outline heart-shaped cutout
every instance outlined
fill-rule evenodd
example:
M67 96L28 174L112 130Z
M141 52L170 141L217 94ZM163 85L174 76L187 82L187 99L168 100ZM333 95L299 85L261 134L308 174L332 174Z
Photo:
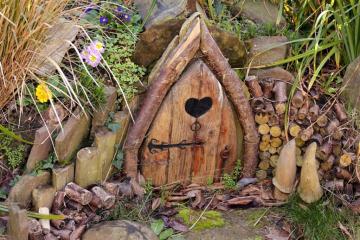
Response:
M212 105L212 99L209 97L205 97L201 99L200 100L195 98L190 98L186 101L185 105L185 109L187 113L193 117L197 118L201 116L211 109Z

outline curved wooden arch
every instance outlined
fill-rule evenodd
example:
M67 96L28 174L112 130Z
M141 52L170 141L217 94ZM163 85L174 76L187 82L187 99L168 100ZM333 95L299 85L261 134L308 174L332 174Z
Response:
M142 107L139 112L134 124L129 130L127 138L124 145L125 161L125 171L128 176L132 177L136 177L138 169L138 156L139 150L147 132L168 91L195 55L199 49L205 56L206 62L212 69L219 79L235 108L244 131L244 165L242 173L243 177L252 177L255 173L257 162L257 154L259 141L259 137L257 133L253 115L249 102L244 95L242 86L240 80L237 75L233 70L210 34L204 22L198 17L199 13L196 13L185 22L179 36L179 44L169 53L167 53L166 59L160 67L161 69L149 88Z

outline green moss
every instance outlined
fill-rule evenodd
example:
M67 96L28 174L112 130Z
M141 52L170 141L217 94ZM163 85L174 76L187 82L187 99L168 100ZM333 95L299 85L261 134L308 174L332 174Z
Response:
M25 145L20 143L16 141L10 137L4 134L0 134L0 155L3 154L5 158L8 165L13 169L14 169L20 166L23 162L25 155Z
M195 222L196 224L193 229L196 230L200 230L209 229L217 227L221 227L225 225L225 221L220 213L216 211L207 211L203 214L203 216L201 211L197 211L186 208L183 209L179 211L178 216L182 218L185 224L187 224L190 228Z
M262 228L264 225L264 221L261 221L266 214L268 213L268 209L255 209L248 211L245 217L246 221L247 224L253 227L260 228Z

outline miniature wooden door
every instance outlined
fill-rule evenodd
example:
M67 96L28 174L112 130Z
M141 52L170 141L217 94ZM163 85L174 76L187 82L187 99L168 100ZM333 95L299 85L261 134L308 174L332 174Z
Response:
M238 139L239 129L237 125L236 116L228 99L221 85L214 75L204 62L197 60L186 69L168 93L152 123L141 150L141 167L142 173L146 179L151 179L152 183L157 186L173 182L206 184L218 179L223 172L231 172L237 159L241 138Z

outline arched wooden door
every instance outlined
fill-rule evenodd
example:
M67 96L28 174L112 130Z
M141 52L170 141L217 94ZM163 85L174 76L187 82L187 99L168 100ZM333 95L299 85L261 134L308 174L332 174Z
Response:
M142 147L140 159L142 173L146 179L150 179L155 186L177 182L186 183L190 182L204 184L211 182L221 176L222 172L231 172L237 159L241 140L238 138L239 128L236 124L236 117L231 105L221 85L209 68L203 61L197 60L186 69L180 78L169 91L158 112L150 128Z

